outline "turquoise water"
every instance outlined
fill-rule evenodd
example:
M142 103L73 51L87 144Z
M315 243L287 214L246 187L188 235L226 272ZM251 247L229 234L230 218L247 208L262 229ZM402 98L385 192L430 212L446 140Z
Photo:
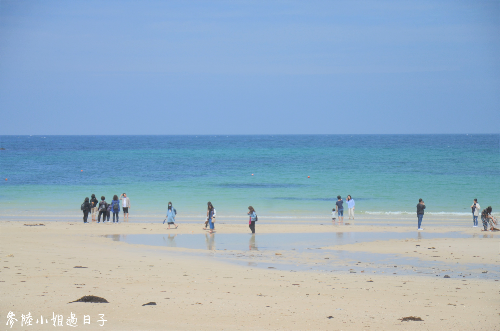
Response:
M426 201L428 215L470 215L470 207L473 198L477 198L483 208L490 204L496 212L500 206L500 135L318 135L194 136L0 136L0 143L5 150L0 150L0 177L9 179L0 181L0 207L2 219L22 215L55 215L80 218L80 205L85 197L95 193L99 197L104 194L109 202L113 195L126 192L131 201L131 213L136 216L151 216L164 215L167 202L172 201L180 217L202 218L208 201L212 201L220 217L245 217L249 205L253 205L261 218L328 218L337 196L353 195L358 215L413 215L419 197Z

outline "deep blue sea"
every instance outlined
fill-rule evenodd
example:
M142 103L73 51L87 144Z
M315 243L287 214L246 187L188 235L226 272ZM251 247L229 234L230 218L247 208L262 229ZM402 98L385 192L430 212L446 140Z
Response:
M426 214L469 214L473 198L478 198L482 208L491 205L496 213L500 207L500 135L300 135L210 136L0 136L0 145L6 150L0 150L0 211L3 220L18 215L64 215L81 217L80 204L93 193L99 197L103 194L109 202L114 194L126 192L131 201L131 213L137 216L164 215L167 202L172 201L180 216L202 217L206 210L207 200L213 203L220 217L246 216L248 206L252 205L260 216L277 219L290 217L307 218L329 217L338 194L345 198L349 193L355 199L357 215L414 215L418 198L423 198L427 204Z

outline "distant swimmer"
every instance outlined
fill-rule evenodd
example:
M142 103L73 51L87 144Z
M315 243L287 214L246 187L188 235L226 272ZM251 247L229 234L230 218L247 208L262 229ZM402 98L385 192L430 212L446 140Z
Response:
M417 207L418 228L418 230L423 230L421 227L422 219L424 214L424 210L426 207L424 201L421 199L419 199L419 202L416 207Z

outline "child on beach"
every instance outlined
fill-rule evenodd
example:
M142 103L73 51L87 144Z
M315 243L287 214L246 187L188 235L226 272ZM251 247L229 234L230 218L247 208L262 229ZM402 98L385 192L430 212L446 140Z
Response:
M336 218L336 211L337 213L336 208L338 207L336 207L332 209L332 215L331 213L332 217L332 222L335 222Z

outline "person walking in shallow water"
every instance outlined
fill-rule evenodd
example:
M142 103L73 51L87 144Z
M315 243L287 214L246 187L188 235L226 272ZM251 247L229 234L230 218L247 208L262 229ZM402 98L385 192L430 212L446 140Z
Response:
M424 209L426 208L424 201L421 199L419 199L419 203L417 205L417 210L418 226L418 230L423 230L421 227L421 225L424 213Z
M249 227L252 232L252 234L255 234L255 222L256 222L258 218L256 213L253 207L251 206L248 207L249 212L246 214L250 216L249 221Z

